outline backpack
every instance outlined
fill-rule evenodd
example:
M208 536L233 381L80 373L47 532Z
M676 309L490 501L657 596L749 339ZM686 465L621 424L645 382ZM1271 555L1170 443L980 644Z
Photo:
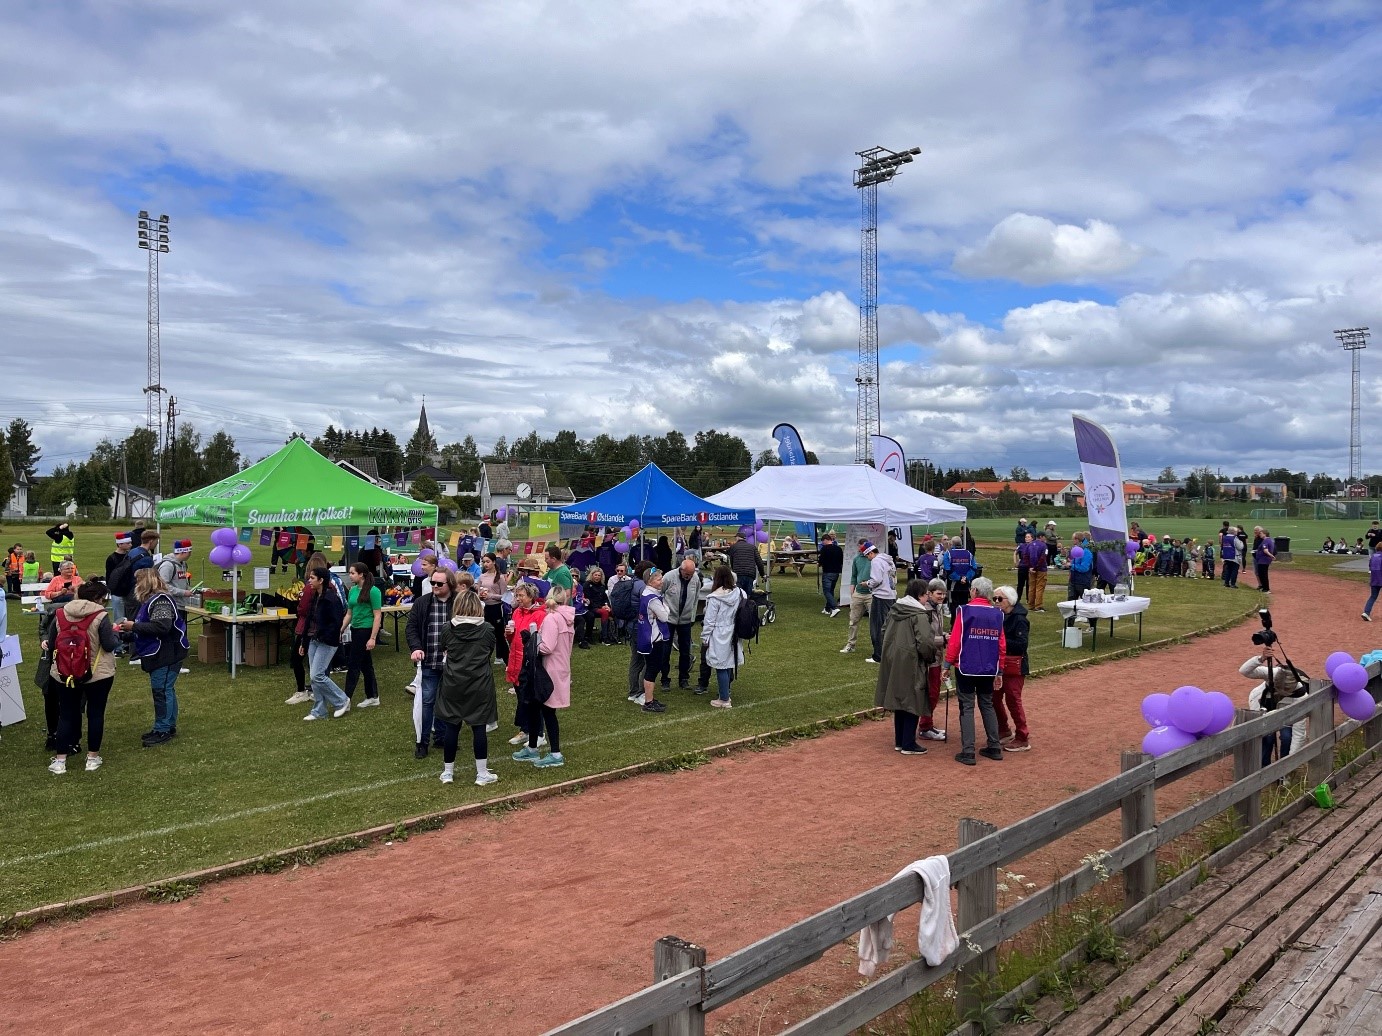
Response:
M611 612L611 617L619 621L630 622L639 618L639 602L636 593L636 586L639 581L634 579L625 579L617 584L609 594L609 605Z
M741 594L741 598L737 606L734 621L734 636L738 641L757 640L760 628L760 619L757 604L750 596Z
M129 552L122 561L113 569L107 582L107 586L111 594L116 597L128 597L134 590L135 576L133 561Z
M94 663L88 633L90 625L105 613L100 611L94 612L78 621L70 621L62 610L56 613L57 633L54 644L53 656L58 675L66 686L73 687L80 681L86 681L91 675Z

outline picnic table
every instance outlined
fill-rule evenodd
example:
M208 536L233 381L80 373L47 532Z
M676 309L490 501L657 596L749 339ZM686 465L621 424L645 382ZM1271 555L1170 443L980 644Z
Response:
M779 574L784 574L788 565L794 565L799 578L803 575L805 566L809 563L816 563L818 559L818 550L813 547L794 550L786 550L780 549L772 551L770 564L777 566Z

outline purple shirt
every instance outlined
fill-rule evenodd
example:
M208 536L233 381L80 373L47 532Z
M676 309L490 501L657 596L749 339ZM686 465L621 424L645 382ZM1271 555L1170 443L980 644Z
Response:
M1254 564L1263 565L1271 564L1274 559L1275 551L1275 546L1274 539L1269 536L1265 536L1253 551Z
M1024 543L1019 549L1020 555L1025 559L1025 563L1033 570L1044 572L1048 567L1048 558L1047 545L1044 540L1034 540L1030 543Z

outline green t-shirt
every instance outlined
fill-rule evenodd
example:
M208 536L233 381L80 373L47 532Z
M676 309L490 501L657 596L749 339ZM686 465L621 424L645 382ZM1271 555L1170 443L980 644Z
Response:
M351 614L351 629L367 629L372 628L374 613L382 607L382 596L378 586L374 585L370 589L368 598L365 602L360 601L360 586L355 586L350 589L348 596L348 602Z
M547 580L555 585L561 586L570 593L573 589L573 575L571 570L567 565L563 564L554 568L549 569L546 575Z

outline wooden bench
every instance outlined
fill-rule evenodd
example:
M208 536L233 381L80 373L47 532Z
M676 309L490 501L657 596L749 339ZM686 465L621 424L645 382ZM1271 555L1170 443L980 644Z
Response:
M48 582L37 582L33 583L21 583L20 605L29 610L36 612L42 611L47 602L42 593L48 586Z

